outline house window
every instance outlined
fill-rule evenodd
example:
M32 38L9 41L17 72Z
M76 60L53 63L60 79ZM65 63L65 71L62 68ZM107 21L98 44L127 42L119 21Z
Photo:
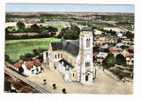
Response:
M34 74L34 70L30 71L33 73L31 74Z
M85 62L85 66L88 67L90 66L90 62Z
M90 47L90 39L87 39L86 42L86 46L87 48Z

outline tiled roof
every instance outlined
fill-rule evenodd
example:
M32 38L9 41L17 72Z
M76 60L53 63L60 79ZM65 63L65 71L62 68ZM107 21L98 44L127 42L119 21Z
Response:
M71 41L67 41L63 42L63 50L73 55L73 56L77 56L79 52L79 41L73 40Z
M62 48L62 43L60 42L52 42L51 45L52 46L52 50L61 50Z
M39 59L35 59L31 61L25 61L25 67L26 65L27 69L31 70L29 69L33 68L33 66L40 66L41 64L40 60Z
M40 66L41 64L40 60L38 59L34 59L36 60L33 60L35 66Z
M79 52L79 41L77 40L67 40L69 41L66 40L62 42L57 42L51 43L52 49L55 50L63 50L73 55L73 56L77 56Z
M16 63L15 62L14 67L18 69L23 66L22 65L21 63Z
M73 68L73 67L69 62L64 59L62 59L58 62L62 63L63 61L63 66L65 67L70 66L67 68Z
M92 28L90 27L84 27L80 30L83 31L92 31Z
M25 65L27 68L28 70L29 68L29 70L33 68L34 64L34 62L32 61L27 61L26 60Z

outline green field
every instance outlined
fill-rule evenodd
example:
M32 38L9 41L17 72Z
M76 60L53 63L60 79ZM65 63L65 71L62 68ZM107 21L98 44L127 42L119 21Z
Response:
M39 48L44 49L48 49L48 47L51 42L60 41L59 39L55 38L42 38L40 39L28 39L24 40L26 39L22 40L7 40L5 46L5 54L9 55L10 59L13 61L14 61L18 60L21 55L25 55L27 53L32 53L33 49L37 49Z

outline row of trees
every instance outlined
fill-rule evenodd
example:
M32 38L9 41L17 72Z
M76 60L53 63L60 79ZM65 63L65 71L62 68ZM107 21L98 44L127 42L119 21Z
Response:
M114 66L115 64L120 65L126 66L126 59L122 54L118 54L116 57L111 53L109 53L107 57L103 60L102 64L104 69L107 69Z
M51 26L46 27L41 25L33 24L29 27L27 27L24 25L26 24L20 21L18 21L16 25L17 28L10 26L6 28L6 33L12 33L12 32L16 33L17 31L17 33L22 32L35 32L39 33L46 32L56 32L59 30L55 27Z
M50 26L46 27L41 25L35 24L31 25L30 27L26 27L24 23L20 21L18 23L17 21L16 28L15 27L11 27L11 26L6 28L6 38L9 39L18 39L22 38L23 39L28 38L32 38L36 37L34 38L50 37L56 37L56 32L58 32L58 29L56 27ZM70 24L72 25L69 27L62 28L62 29L57 37L60 38L63 36L65 40L66 39L78 39L79 37L80 32L80 28L78 26ZM30 36L30 37L27 35L23 35L22 37L20 36L10 35L9 37L9 32L10 34L15 33L25 33L28 32L32 32L30 33L36 32L34 33L39 33L39 35Z

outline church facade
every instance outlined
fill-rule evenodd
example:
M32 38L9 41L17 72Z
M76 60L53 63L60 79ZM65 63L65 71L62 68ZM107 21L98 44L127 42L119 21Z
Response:
M93 45L94 43L92 30L90 29L82 29L79 36L79 40L63 40L60 42L54 42L49 45L49 47L48 51L44 52L43 55L43 61L50 70L54 71L58 71L62 73L64 77L65 81L75 81L79 82L83 84L91 84L93 83L96 76L96 70L93 61Z

